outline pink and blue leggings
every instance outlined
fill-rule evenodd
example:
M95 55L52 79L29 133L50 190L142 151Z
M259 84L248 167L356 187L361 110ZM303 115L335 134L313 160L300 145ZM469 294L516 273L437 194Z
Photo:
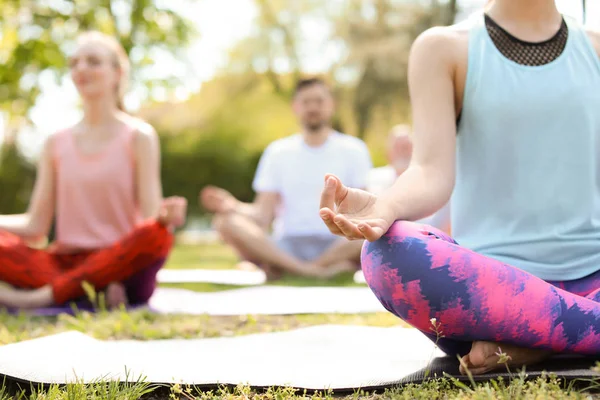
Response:
M385 308L435 341L442 335L437 344L447 355L464 355L470 352L472 341L489 341L507 343L522 347L543 349L559 353L574 353L586 355L600 355L600 271L581 279L562 282L548 282L516 268L461 247L452 239L435 228L410 222L396 222L379 241L365 243L362 254L362 267L367 283ZM439 335L435 333L432 318L435 318Z

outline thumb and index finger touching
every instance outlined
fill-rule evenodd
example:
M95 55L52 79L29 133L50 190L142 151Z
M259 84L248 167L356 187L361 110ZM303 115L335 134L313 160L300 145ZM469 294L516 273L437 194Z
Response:
M336 176L328 173L325 177L325 184L321 195L320 206L320 215L325 224L327 225L331 232L338 235L343 234L334 221L335 215L336 205L346 197L348 190Z
M340 202L347 196L348 192L348 188L341 182L339 178L332 174L327 174L325 177L325 183L324 188L321 195L320 210L325 208L334 211L336 206Z
M321 195L320 212L321 217L332 233L340 235L345 235L340 226L346 225L347 230L357 230L357 235L371 241L376 240L383 235L384 231L381 226L371 226L368 222L359 223L356 227L343 217L337 223L333 220L336 216L336 206L345 199L350 190L334 175L328 173L325 177L325 186Z

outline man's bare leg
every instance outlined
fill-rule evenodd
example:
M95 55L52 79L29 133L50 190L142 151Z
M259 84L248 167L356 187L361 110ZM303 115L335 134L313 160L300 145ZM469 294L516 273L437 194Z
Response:
M213 225L222 237L224 241L233 247L246 258L258 262L279 268L285 271L298 275L318 277L329 277L326 271L316 265L304 262L278 248L263 229L253 220L245 216L233 213L214 216Z
M342 263L352 263L355 267L355 268L359 266L362 247L364 242L363 240L349 241L344 238L340 238L331 245L314 263L325 268Z

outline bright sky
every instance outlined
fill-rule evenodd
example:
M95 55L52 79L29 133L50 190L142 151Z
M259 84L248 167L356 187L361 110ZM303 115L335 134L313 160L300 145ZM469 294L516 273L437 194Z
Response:
M192 15L200 33L200 38L188 48L186 54L193 68L191 75L186 78L186 85L177 92L182 99L189 93L199 90L202 81L209 80L227 61L227 51L238 41L251 33L256 12L252 0L201 0L203 1L169 2L172 7L182 7L186 15ZM76 121L80 116L76 91L69 79L65 79L62 85L58 87L48 75L42 78L44 90L31 114L36 127L33 131L25 133L19 137L30 156L34 155L47 135ZM322 54L332 54L335 50L332 45L321 38L327 37L330 28L324 21L314 20L303 26L304 42L301 51L304 68L315 72L326 68L328 63ZM575 17L581 20L582 13L580 0L557 0L558 8L564 13ZM592 26L600 27L600 1L588 1L588 23ZM459 0L459 4L468 13L480 7L487 0ZM153 72L162 75L168 74L175 67L167 63L155 66ZM139 105L140 92L134 92L126 100L128 107L135 108ZM0 118L0 142L2 138L3 125Z

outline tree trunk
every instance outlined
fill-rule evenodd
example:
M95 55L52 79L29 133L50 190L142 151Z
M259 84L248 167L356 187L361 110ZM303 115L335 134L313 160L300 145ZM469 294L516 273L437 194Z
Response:
M445 25L450 25L454 24L456 16L458 9L457 0L450 0L448 4L446 15L446 20L444 21Z

